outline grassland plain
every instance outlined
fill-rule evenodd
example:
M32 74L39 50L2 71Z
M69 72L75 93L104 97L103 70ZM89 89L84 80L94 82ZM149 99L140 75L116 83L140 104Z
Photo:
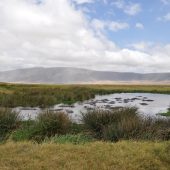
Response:
M121 141L117 143L93 142L81 145L48 143L38 144L27 142L17 143L9 142L0 146L0 170L27 170L31 169L38 170L77 170L170 170L170 142L145 142L125 141Z
M27 106L25 107L31 106L33 107L38 106L44 108L42 107L47 107L52 106L56 104L61 103L71 104L76 102L79 101L87 100L91 98L94 98L96 94L107 94L125 92L134 92L132 93L142 92L159 93L170 94L170 85L49 85L27 84L11 84L1 83L0 86L0 107L8 107Z

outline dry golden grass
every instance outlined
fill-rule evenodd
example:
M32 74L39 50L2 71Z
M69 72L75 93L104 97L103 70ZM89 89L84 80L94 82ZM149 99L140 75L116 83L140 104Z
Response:
M140 142L124 141L116 143L109 143L95 142L83 145L61 144L45 143L40 145L26 142L24 143L10 143L0 145L0 170L64 170L127 170L170 170L170 142L153 143L155 142Z
M121 91L125 90L133 92L136 91L151 92L155 91L160 92L169 92L170 90L170 86L169 84L165 85L160 85L142 84L143 85L135 84L137 85L133 84L128 85L126 84L115 84L117 85L111 84L107 84L109 85L103 84L98 84L94 85L85 85L86 87L96 89L112 90L123 90Z
M35 88L40 90L43 89L49 89L53 88L53 90L61 89L68 89L74 87L85 87L90 89L105 90L127 90L133 92L134 90L139 91L150 92L156 90L154 91L161 92L170 92L170 84L156 84L156 86L153 82L153 84L141 84L143 85L137 84L129 84L131 85L125 84L82 84L72 85L74 84L66 85L57 85L39 84L22 84L4 83L0 83L0 93L12 93L19 89L26 88L30 88L34 89Z

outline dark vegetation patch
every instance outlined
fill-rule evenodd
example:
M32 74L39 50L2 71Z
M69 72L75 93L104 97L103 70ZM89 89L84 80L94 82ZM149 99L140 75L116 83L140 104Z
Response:
M147 118L141 117L138 113L137 108L131 107L132 108L126 107L128 108L120 108L109 111L105 110L96 110L89 111L85 114L82 115L82 124L73 123L70 119L67 114L60 112L54 112L46 111L41 113L36 120L21 121L18 116L18 114L7 109L0 109L0 131L1 129L0 137L2 141L9 139L16 141L24 141L31 140L39 143L45 141L49 141L49 139L60 142L63 141L63 142L80 143L89 139L93 139L100 140L116 142L120 140L144 140L163 141L170 140L170 119L159 119Z
M8 138L9 134L16 129L19 128L20 120L18 113L14 112L10 109L6 108L1 108L0 111L0 141L1 141Z
M83 122L86 127L91 133L95 138L112 141L117 141L125 139L136 140L170 140L170 119L157 119L149 117L141 117L138 113L137 108L133 107L129 108L128 107L126 108L122 108L115 110L110 111L106 110L96 110L90 111L86 114L83 114L82 119Z
M168 111L164 113L159 113L159 115L164 116L170 117L170 108L168 108Z

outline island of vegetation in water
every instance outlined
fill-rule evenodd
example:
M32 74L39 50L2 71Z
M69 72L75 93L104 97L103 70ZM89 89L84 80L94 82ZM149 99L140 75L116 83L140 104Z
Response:
M170 115L170 108L168 108L168 111L164 113L161 113L158 115L165 116L169 117Z

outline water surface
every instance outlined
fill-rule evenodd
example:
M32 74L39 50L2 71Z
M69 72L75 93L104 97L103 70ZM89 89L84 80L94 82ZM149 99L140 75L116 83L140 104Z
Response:
M148 116L159 116L156 114L160 113L168 111L167 110L170 106L170 95L162 94L142 93L114 93L116 94L102 95L96 95L94 99L89 100L82 102L78 102L70 106L62 104L58 104L52 107L48 108L49 110L56 111L63 111L67 113L73 120L78 121L80 118L81 112L85 112L94 108L99 107L97 108L108 109L112 109L115 107L135 106L139 108L139 113ZM30 118L34 120L37 116L42 110L39 108L29 108L17 107L16 110L20 112L20 114L24 120L26 120Z

